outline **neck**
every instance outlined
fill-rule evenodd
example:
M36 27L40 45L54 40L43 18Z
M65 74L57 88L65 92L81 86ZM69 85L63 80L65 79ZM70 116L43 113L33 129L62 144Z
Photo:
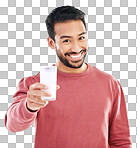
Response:
M79 73L83 72L87 70L87 66L84 62L83 65L81 67L76 69L77 68L72 68L68 67L63 64L61 64L57 62L55 65L57 66L57 69L63 72L70 73Z

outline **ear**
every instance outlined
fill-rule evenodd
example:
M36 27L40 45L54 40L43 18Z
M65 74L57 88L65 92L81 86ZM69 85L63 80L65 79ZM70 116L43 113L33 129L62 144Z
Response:
M55 49L55 44L54 40L49 37L47 39L48 43L51 48L51 49Z

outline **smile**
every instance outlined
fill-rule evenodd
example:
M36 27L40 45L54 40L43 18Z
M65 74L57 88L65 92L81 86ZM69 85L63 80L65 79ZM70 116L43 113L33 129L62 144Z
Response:
M83 55L83 50L81 53L75 54L68 54L69 58L73 60L80 60L81 59Z

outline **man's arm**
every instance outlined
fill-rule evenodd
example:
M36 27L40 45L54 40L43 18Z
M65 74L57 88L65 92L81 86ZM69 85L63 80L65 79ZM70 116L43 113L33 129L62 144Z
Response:
M114 86L115 90L113 93L113 98L114 100L111 115L110 119L109 132L109 142L110 148L132 148L132 144L131 141L129 125L128 120L127 112L126 108L126 104L123 91L121 86L119 82L117 80L117 83L115 87Z
M29 111L26 106L27 90L28 92L30 83L29 78L23 78L19 83L17 87L17 90L13 97L14 101L8 109L5 116L5 124L6 128L12 132L18 132L26 129L31 126L33 122L37 115L37 112L39 111L33 112Z
M5 125L9 131L16 132L24 130L31 126L33 122L37 115L37 113L41 108L45 107L48 103L48 101L44 100L41 99L42 95L44 97L50 96L52 95L45 91L46 90L49 88L43 84L39 83L38 79L29 77L27 78L23 78L19 83L17 89L17 91L13 97L14 101L10 107L9 108L5 116ZM59 89L60 88L57 84L55 89Z

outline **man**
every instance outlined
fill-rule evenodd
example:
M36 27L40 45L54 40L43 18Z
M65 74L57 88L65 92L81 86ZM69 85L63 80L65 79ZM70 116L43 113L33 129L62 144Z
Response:
M14 103L9 108L5 117L5 124L8 130L15 132L24 130L31 126L33 121L35 121L36 130L35 141L35 148L110 148L131 148L131 141L125 100L122 88L119 82L112 76L84 62L87 52L87 32L84 18L85 14L81 11L71 6L63 6L55 9L49 14L46 20L46 23L49 36L47 39L49 46L56 51L57 57L57 63L55 64L57 67L57 93L56 100L48 103L40 98L43 96L51 96L45 91L48 89L45 85L40 83L40 74L24 78L18 83L17 92L13 95Z

